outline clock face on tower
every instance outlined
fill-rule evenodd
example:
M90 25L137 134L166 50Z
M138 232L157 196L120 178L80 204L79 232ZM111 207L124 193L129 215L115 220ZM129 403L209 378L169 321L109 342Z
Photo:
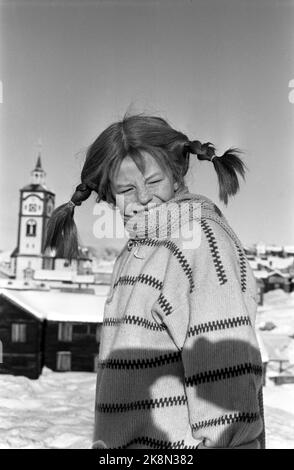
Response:
M32 194L23 198L22 207L22 211L23 215L42 215L43 207L43 201L41 197Z

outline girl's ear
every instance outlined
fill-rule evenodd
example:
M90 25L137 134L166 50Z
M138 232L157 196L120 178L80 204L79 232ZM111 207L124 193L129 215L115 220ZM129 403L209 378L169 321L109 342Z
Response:
M179 186L178 182L174 182L174 190L177 191L179 187Z

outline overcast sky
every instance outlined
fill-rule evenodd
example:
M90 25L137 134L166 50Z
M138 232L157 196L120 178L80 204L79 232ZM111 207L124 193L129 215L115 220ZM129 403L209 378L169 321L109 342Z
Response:
M244 244L260 241L279 244L294 244L294 101L289 85L294 76L294 0L148 0L60 1L0 0L1 41L0 58L0 79L3 84L3 102L0 106L1 145L0 208L0 250L14 249L16 245L20 188L29 182L37 157L37 141L42 140L42 163L47 175L47 185L56 195L56 206L69 200L80 179L85 150L104 128L121 117L127 109L161 115L177 128L185 132L190 139L214 142L220 155L231 145L243 149L245 162L249 169L246 183L241 182L241 190L229 203L227 209L218 199L217 177L212 164L194 159L186 179L190 190L211 197L219 206ZM93 234L95 197L93 193L90 199L76 210L76 221L83 243L95 246L101 243Z

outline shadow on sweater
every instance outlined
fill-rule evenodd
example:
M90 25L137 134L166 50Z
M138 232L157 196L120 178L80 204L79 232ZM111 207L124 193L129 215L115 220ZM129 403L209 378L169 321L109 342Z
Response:
M98 385L96 393L96 417L94 441L101 440L105 441L107 448L151 448L156 449L191 448L191 438L187 446L184 434L173 432L178 438L171 442L170 437L152 417L152 413L157 407L169 411L172 407L176 414L188 405L190 420L196 445L202 440L204 447L225 448L248 444L250 448L265 448L262 394L262 367L260 351L246 342L233 339L216 342L211 342L203 337L195 340L192 349L179 350L175 348L171 350L135 348L116 350L104 361L99 364L97 380ZM175 378L185 385L181 394L171 388L170 378ZM176 417L170 428L178 426ZM223 424L227 425L221 433L220 429ZM157 342L160 344L160 333Z

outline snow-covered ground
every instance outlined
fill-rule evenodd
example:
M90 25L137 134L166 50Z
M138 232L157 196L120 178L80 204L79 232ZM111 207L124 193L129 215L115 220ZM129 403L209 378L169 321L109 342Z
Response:
M75 372L57 373L45 368L39 380L30 380L24 377L17 377L6 375L0 375L0 448L4 449L11 448L46 448L50 449L59 448L85 449L90 448L94 416L94 401L96 378L95 373L79 373ZM267 382L264 391L264 396L267 442L267 448L294 448L294 384L288 384L277 386L270 380L271 376L277 374L277 364L269 364ZM259 307L257 318L257 327L268 321L275 323L277 327L269 332L265 332L267 344L273 344L272 350L276 353L289 358L289 368L294 365L294 330L294 293L288 295L277 289L265 295L265 303L263 307Z
M256 326L269 354L269 359L274 358L288 359L289 362L283 364L283 375L294 375L294 291L290 295L279 289L266 293L264 297L264 305L259 307L256 322ZM277 449L294 449L294 384L275 385L271 379L271 377L279 375L279 364L276 362L269 362L267 370L267 380L264 389L265 416L267 439L267 447ZM269 331L260 331L259 326L263 327L268 322L272 322L276 327Z

